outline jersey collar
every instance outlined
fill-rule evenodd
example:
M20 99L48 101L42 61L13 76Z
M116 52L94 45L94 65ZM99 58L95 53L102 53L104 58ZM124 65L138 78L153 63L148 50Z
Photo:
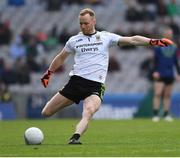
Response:
M97 32L96 30L94 33L90 34L82 34L86 36L91 36L96 34Z

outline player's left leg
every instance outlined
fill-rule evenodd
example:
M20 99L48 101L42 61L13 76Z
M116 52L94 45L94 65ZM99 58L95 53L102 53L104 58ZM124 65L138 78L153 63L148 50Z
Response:
M73 101L65 97L58 92L49 100L51 101L48 101L42 111L42 115L45 117L49 117L51 116L59 110L61 110L61 109L74 103Z
M171 96L173 88L173 84L169 84L165 86L164 91L163 99L164 111L164 117L166 121L172 121L173 120L171 116L169 115L170 107Z
M161 97L163 93L164 86L165 86L163 82L161 81L154 81L154 88L153 86L154 90L153 105L153 116L152 121L154 122L158 122L160 118L159 117L159 111L160 107Z
M95 95L92 95L88 97L84 100L83 107L83 109L82 118L78 124L77 123L76 129L74 134L70 139L69 145L70 144L82 144L79 141L80 136L87 130L88 126L88 124L93 115L99 108L101 104L101 100L99 96Z

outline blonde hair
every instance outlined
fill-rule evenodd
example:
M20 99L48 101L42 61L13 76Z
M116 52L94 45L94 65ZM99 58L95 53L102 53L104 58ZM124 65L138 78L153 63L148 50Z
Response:
M84 8L86 9L81 10L79 14L80 16L84 16L84 15L88 14L92 17L95 18L95 13L92 9L88 8Z

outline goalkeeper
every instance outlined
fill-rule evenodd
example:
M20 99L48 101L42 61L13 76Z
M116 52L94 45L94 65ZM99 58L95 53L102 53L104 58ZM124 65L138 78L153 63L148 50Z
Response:
M153 76L154 82L153 86L154 90L153 105L153 111L154 117L153 115L152 121L157 122L160 120L159 113L161 100L162 100L164 113L163 116L165 121L172 122L173 120L172 116L170 114L170 102L171 96L173 89L173 87L175 80L180 81L180 66L178 62L177 52L177 48L176 45L171 45L167 47L156 47L154 50L154 69ZM163 36L168 38L171 39L173 38L173 30L168 27L167 27L163 29ZM177 73L176 74L174 67L175 69L176 67Z
M80 136L87 130L89 121L90 121L93 115L100 107L103 97L105 89L104 85L107 73L109 56L109 48L113 46L133 45L138 46L160 46L165 47L174 43L170 40L165 38L161 39L151 39L141 36L124 37L113 33L103 31L101 32L95 29L96 21L95 12L91 9L87 8L80 11L79 17L79 21L81 32L76 35L71 37L66 43L64 47L57 55L52 61L47 71L41 79L43 86L47 87L50 79L55 71L63 64L65 60L70 54L74 56L75 63L72 70L69 75L70 75L70 79L68 83L48 101L42 111L42 116L48 117L52 115L63 108L68 106L74 103L78 104L83 99L83 108L82 117L80 121L76 126L74 133L70 139L68 143L71 144L81 144L80 140Z

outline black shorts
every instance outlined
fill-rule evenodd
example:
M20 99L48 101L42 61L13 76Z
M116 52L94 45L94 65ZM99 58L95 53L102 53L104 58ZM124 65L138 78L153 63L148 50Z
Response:
M168 85L173 84L175 79L172 77L162 77L154 81L161 82L162 82L166 85Z
M59 91L59 93L63 95L65 97L73 101L77 104L82 100L83 100L87 97L93 94L94 94L100 97L101 101L104 94L105 88L104 84L99 82L93 81L83 78L79 76L75 76L75 75L71 77L69 81L62 90Z

